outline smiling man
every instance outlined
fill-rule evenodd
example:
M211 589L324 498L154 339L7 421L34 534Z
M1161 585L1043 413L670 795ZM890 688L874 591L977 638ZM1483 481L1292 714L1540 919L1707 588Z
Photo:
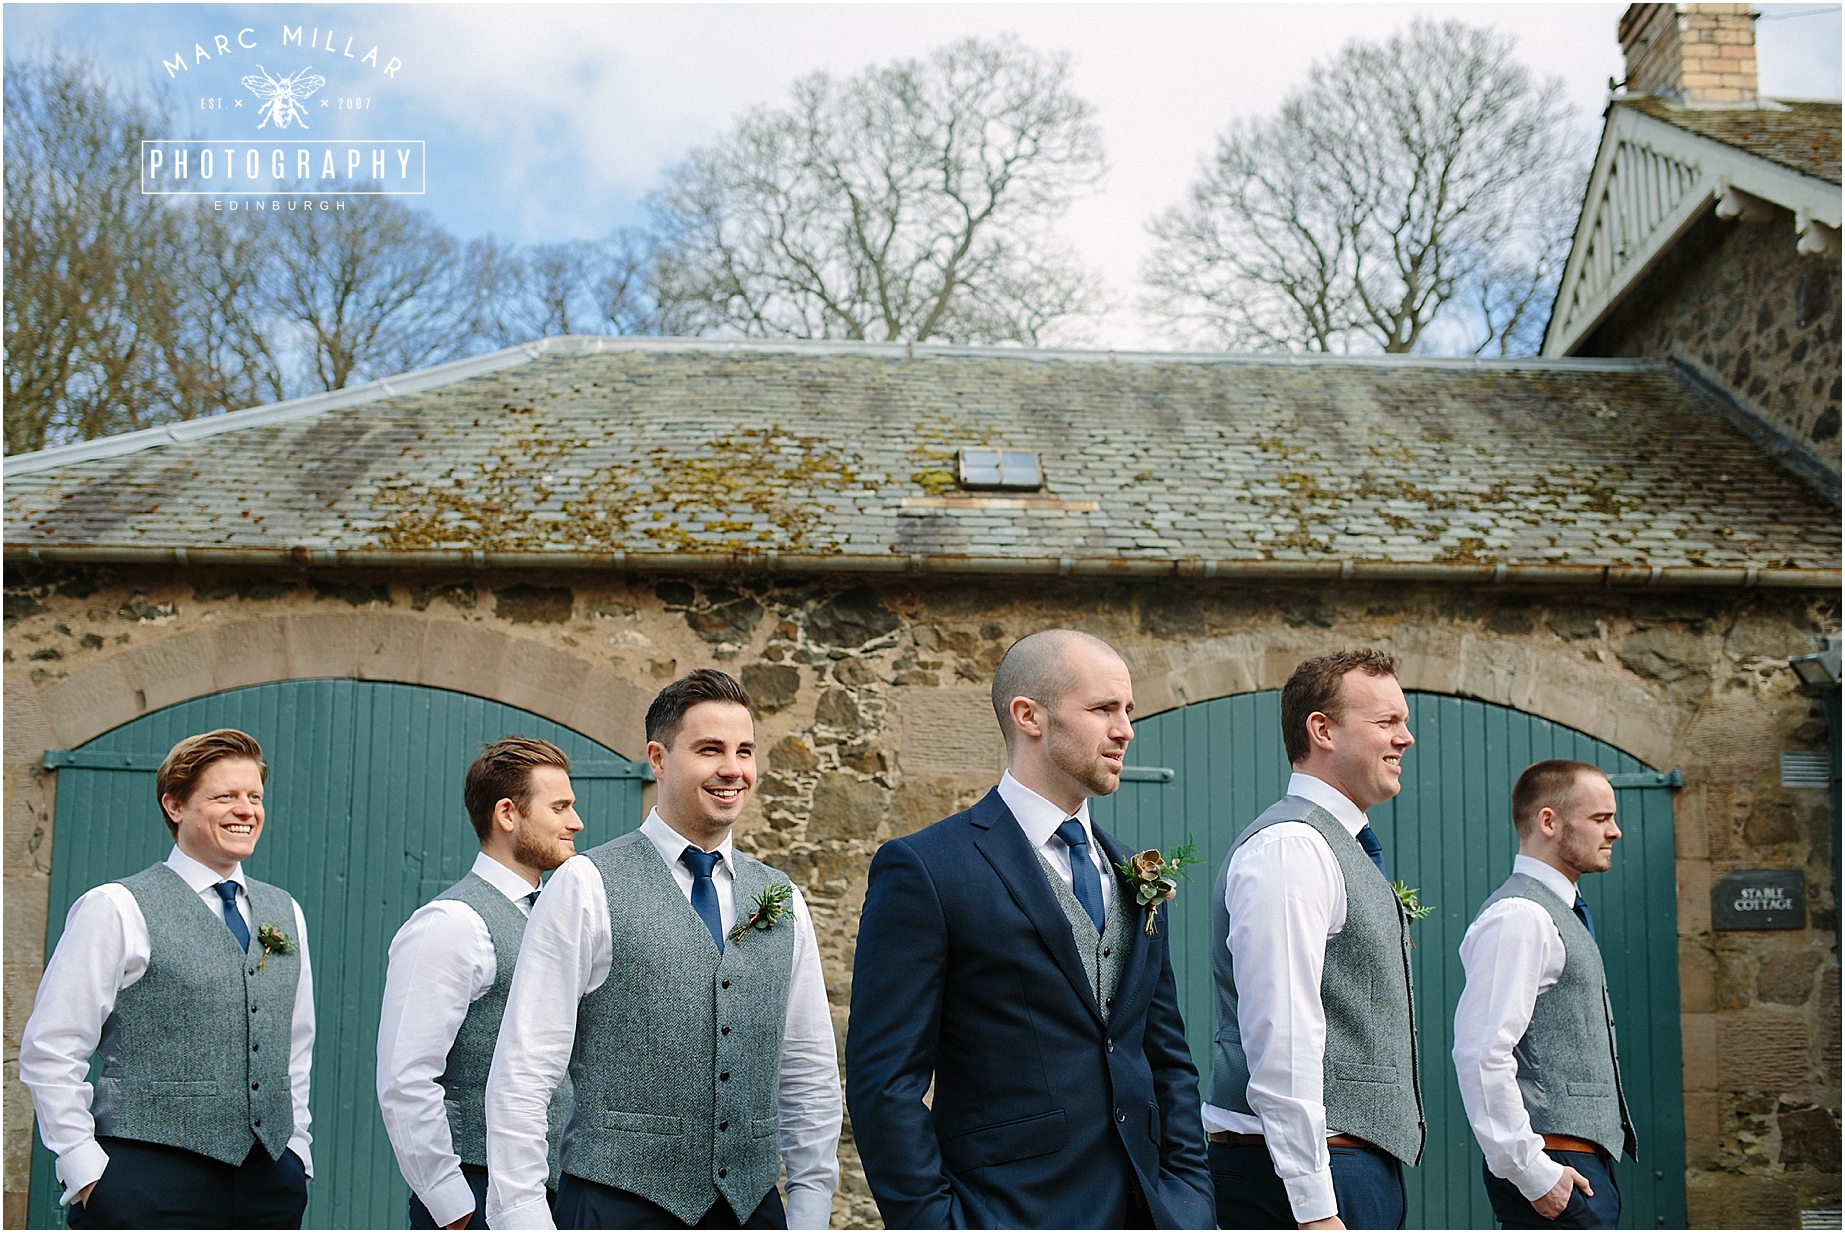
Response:
M175 844L166 861L87 892L73 904L21 1038L18 1072L32 1095L41 1138L55 1155L71 1228L300 1228L311 1170L308 1101L314 1020L305 923L291 895L242 872L263 833L266 768L259 743L241 731L223 729L183 739L165 757L156 775L156 797ZM92 1053L104 1064L94 1092L86 1079Z
M735 850L731 832L756 783L755 736L747 693L723 672L700 668L662 689L646 715L647 754L658 785L657 804L639 830L566 861L551 878L527 925L487 1083L488 1222L496 1228L825 1228L837 1179L841 1105L834 1039L812 922L803 898L783 874ZM563 1135L555 1211L545 1202L547 1103L567 1071L575 1098ZM788 1191L785 1208L775 1182L785 1165Z
M1618 838L1615 791L1602 770L1584 762L1555 760L1534 764L1521 775L1512 793L1512 814L1519 845L1511 876L1485 903L1460 945L1467 982L1456 1011L1453 1058L1467 1115L1482 1149L1486 1189L1494 1213L1504 1228L1615 1228L1620 1214L1620 1197L1610 1166L1624 1154L1634 1158L1638 1146L1621 1088L1614 1026L1593 919L1577 885L1582 875L1608 871Z
M886 1224L894 1228L1201 1228L1213 1224L1200 1124L1197 1081L1177 1004L1163 910L1146 932L1146 914L1117 870L1130 853L1089 819L1088 800L1117 790L1132 729L1133 689L1127 666L1107 643L1075 630L1048 630L1028 636L1010 648L995 673L992 697L1011 765L998 786L968 810L881 846L871 866L855 961L848 1047L849 1104L865 1173Z
M1403 755L1414 743L1393 656L1360 648L1302 662L1284 685L1281 704L1284 745L1293 770L1286 795L1244 830L1219 873L1214 893L1215 1054L1210 1096L1204 1108L1220 1228L1401 1228L1407 1213L1401 1165L1418 1163L1425 1139L1409 960L1408 919L1388 879L1382 848L1364 812L1399 793Z
M547 741L510 735L485 746L464 775L463 802L481 849L468 875L412 915L391 942L377 1047L376 1086L382 1117L403 1175L410 1187L409 1216L411 1229L486 1227L485 1085L530 910L539 898L540 877L575 855L574 838L584 825L576 813L567 754ZM550 1103L548 1189L556 1189L558 1137L571 1100L568 1081L560 1084Z

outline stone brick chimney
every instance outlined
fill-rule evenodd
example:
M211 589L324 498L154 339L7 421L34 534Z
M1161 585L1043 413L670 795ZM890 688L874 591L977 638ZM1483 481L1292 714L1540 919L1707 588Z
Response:
M1693 106L1749 106L1758 102L1758 84L1751 5L1734 3L1654 4L1630 4L1619 23L1619 35L1627 68L1626 92L1656 95L1676 103Z

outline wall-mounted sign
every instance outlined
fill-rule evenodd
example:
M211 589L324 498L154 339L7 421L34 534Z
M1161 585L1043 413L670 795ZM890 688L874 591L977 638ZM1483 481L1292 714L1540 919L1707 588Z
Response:
M1711 892L1712 921L1714 930L1798 930L1807 925L1804 877L1800 870L1747 870L1728 873L1714 885Z

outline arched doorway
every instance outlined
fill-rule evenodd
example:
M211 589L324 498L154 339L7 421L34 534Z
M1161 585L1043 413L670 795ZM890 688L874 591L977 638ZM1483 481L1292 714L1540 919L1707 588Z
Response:
M462 775L482 744L511 732L551 740L572 757L572 779L585 827L578 849L604 842L638 826L645 767L551 720L497 701L425 686L345 679L308 679L233 689L173 705L102 734L74 751L47 751L46 765L58 771L46 955L56 946L70 904L88 888L163 860L172 845L153 796L154 773L167 750L184 735L221 727L242 728L261 741L270 764L264 837L248 871L295 894L308 923L318 1017L312 1095L315 1177L304 1227L404 1227L407 1195L379 1117L374 1094L376 1032L389 941L410 913L465 872L478 849L461 801ZM31 1227L64 1227L52 1159L35 1136L29 1212Z
M1394 879L1407 881L1436 912L1412 927L1422 1085L1430 1133L1421 1168L1407 1171L1410 1227L1491 1229L1493 1221L1480 1178L1481 1156L1465 1118L1451 1063L1453 1016L1464 981L1457 948L1478 907L1509 873L1516 848L1510 820L1510 789L1524 766L1549 758L1573 758L1603 767L1615 782L1622 830L1611 872L1583 879L1582 892L1597 920L1617 1019L1624 1085L1637 1126L1643 1160L1616 1168L1624 1201L1623 1228L1683 1228L1686 1220L1672 786L1675 779L1590 736L1512 708L1439 694L1410 692L1411 728L1418 741L1405 758L1404 790L1395 800L1371 811ZM1278 690L1225 697L1160 713L1138 723L1129 763L1175 771L1170 780L1149 772L1094 805L1097 820L1131 847L1168 849L1194 836L1201 860L1173 904L1172 953L1189 1043L1208 1083L1212 1043L1211 880L1239 833L1285 790L1288 768L1281 741Z

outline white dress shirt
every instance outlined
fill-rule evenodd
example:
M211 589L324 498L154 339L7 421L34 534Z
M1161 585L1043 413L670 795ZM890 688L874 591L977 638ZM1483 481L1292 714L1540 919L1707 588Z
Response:
M553 1228L546 1200L546 1104L571 1059L579 1001L606 981L614 956L611 917L602 877L588 858L572 857L553 874L529 921L491 1069L486 1098L489 1167L488 1220L491 1228ZM842 1121L842 1099L834 1034L812 921L798 887L793 891L794 954L780 1065L778 1101L781 1155L787 1178L787 1224L792 1229L823 1229L830 1223L831 1201L838 1179L837 1145ZM679 859L689 842L671 829L655 809L641 828L690 902L694 877ZM733 842L728 835L717 850L721 858L713 872L723 930L735 925Z
M376 1089L383 1120L403 1176L439 1227L475 1211L475 1199L452 1145L443 1089L438 1081L469 1007L492 987L498 977L496 953L488 928L475 909L456 899L437 899L414 912L391 942L377 1047ZM470 870L507 898L523 914L530 914L526 898L536 889L520 874L482 852Z
M1345 882L1336 858L1323 837L1306 822L1284 822L1267 827L1237 849L1229 864L1225 894L1229 915L1228 946L1234 960L1238 999L1238 1025L1250 1072L1248 1096L1255 1117L1205 1103L1202 1110L1205 1130L1264 1135L1278 1177L1283 1183L1298 1223L1336 1215L1323 1095L1326 1018L1320 995L1327 939L1342 931L1347 913ZM1286 795L1306 798L1327 811L1355 837L1368 821L1357 805L1321 779L1296 772L1291 775Z
M998 788L1002 799L1034 848L1049 861L1067 887L1074 891L1074 877L1071 862L1071 849L1055 832L1071 815L1013 778L1009 770L1002 775ZM1096 841L1089 813L1088 800L1084 799L1074 815L1088 839L1088 857L1100 876L1104 913L1112 911L1116 882L1106 856Z
M32 1012L23 1030L19 1053L19 1078L31 1091L41 1139L57 1157L57 1174L65 1188L60 1202L70 1203L83 1188L101 1177L110 1158L96 1140L88 1068L119 991L134 984L145 973L150 957L150 939L145 917L131 891L117 881L88 890L71 905L64 931L42 977ZM299 904L293 904L300 966L291 1027L290 1075L294 1122L289 1145L312 1176L309 1081L315 1026L307 932ZM223 902L213 887L225 878L174 847L166 862L196 892L215 920L223 921ZM254 935L255 924L240 863L228 877L238 884L235 904Z
M1466 1113L1492 1174L1513 1183L1527 1200L1535 1200L1551 1189L1562 1175L1562 1166L1544 1153L1542 1136L1534 1132L1518 1086L1513 1050L1528 1029L1537 996L1555 986L1563 971L1567 955L1559 931L1546 909L1531 900L1509 896L1483 911L1469 928L1459 949L1467 980L1456 1010L1453 1060ZM1568 905L1574 904L1578 888L1564 873L1538 859L1519 854L1512 869L1539 881Z

